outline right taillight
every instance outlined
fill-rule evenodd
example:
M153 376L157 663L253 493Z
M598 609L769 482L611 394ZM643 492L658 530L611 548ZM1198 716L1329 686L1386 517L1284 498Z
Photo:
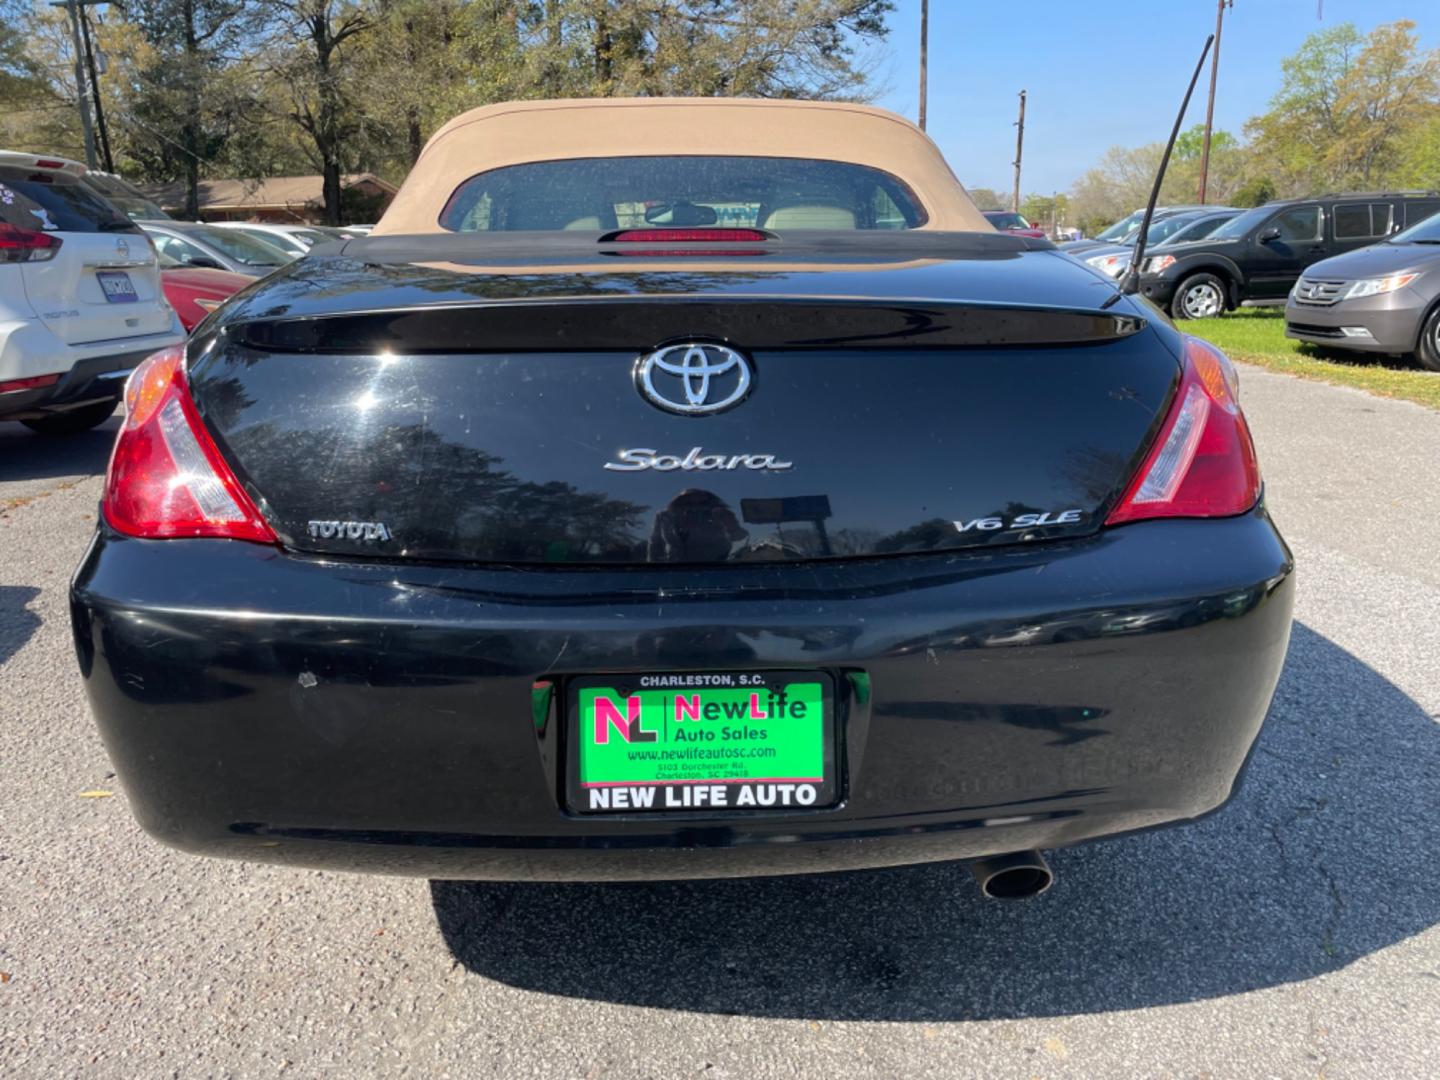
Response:
M1252 509L1260 497L1261 481L1251 436L1236 396L1237 386L1233 367L1223 354L1206 342L1187 335L1184 346L1184 366L1181 381L1161 431L1144 462L1106 522L1109 526L1143 519L1234 516Z
M61 238L42 231L21 228L5 222L0 222L0 263L10 263L46 261L54 257L62 245Z
M125 388L126 418L118 436L107 472L101 511L109 525L123 534L146 538L214 537L274 543L278 540L215 447L191 399L185 374L183 347L176 346L151 355L135 370Z

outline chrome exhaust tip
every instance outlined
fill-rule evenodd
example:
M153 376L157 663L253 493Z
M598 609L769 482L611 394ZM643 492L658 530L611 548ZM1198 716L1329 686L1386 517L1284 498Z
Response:
M983 894L988 898L1011 900L1025 899L1040 895L1053 884L1054 874L1039 851L1024 851L970 862L969 868Z

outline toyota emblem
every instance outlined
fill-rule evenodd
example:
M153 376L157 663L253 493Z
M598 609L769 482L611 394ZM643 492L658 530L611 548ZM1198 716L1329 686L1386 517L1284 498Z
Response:
M635 379L642 396L660 409L684 415L701 415L719 412L740 402L750 390L753 378L749 362L739 353L725 346L708 343L684 343L661 348L642 357L636 366Z

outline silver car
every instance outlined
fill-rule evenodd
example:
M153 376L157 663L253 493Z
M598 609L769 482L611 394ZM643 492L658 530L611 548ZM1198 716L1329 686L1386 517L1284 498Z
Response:
M1285 309L1287 337L1339 349L1398 355L1412 355L1427 369L1440 372L1440 214L1435 214L1379 243L1308 266L1290 294Z
M222 229L210 224L172 220L160 221L142 220L137 223L151 238L157 251L185 266L220 269L259 278L296 259L295 255L269 242L229 229Z

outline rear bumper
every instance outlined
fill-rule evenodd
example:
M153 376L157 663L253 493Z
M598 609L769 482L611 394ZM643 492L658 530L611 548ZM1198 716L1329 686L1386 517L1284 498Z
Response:
M78 570L71 595L75 639L92 709L139 823L160 840L189 851L257 860L448 878L561 879L672 878L806 872L978 857L1017 849L1054 847L1202 816L1230 798L1269 704L1287 647L1293 598L1292 558L1263 509L1236 520L1135 523L1088 540L1039 548L820 564L586 571L327 563L235 541L136 541L101 532ZM561 809L563 720L531 715L531 682L580 672L812 667L835 671L842 688L837 710L844 800L831 810L748 816L576 818ZM874 691L867 701L845 674L864 670Z
M141 361L158 350L184 341L171 333L113 343L105 350L78 360L51 385L7 394L0 394L0 419L9 420L35 419L102 401L118 401L123 393L126 378Z
M1341 349L1390 354L1403 354L1415 351L1426 306L1423 300L1403 289L1394 293L1357 300L1343 301L1327 307L1296 304L1292 299L1285 307L1286 337Z

